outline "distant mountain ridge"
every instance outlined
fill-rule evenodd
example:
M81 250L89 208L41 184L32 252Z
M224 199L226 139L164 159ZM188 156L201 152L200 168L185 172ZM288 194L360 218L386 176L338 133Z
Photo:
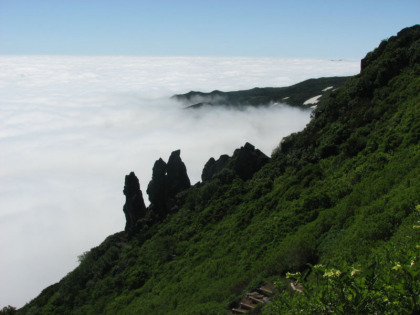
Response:
M285 87L275 87L255 88L247 90L224 92L217 90L207 93L195 91L191 91L185 94L174 95L172 98L185 104L187 108L199 108L205 106L227 106L239 108L249 106L257 107L270 105L274 103L281 103L289 105L307 108L313 106L324 95L342 86L350 77L346 76L344 77L326 77L306 80L291 86ZM322 96L313 102L305 102L317 96Z

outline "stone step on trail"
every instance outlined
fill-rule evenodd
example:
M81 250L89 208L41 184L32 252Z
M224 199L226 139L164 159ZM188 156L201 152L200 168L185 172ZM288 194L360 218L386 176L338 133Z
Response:
M239 307L237 308L232 308L231 310L231 314L235 313L238 314L245 314L254 309L257 305L269 303L269 298L273 293L273 289L272 291L271 287L265 286L261 286L254 291L246 294L246 295L239 303Z
M252 296L250 296L249 299L253 301L255 303L264 303L264 300L263 299L259 299Z
M272 290L268 289L264 287L260 287L259 289L256 289L263 294L267 295L271 295L273 294Z
M255 304L251 304L243 302L240 303L241 308L246 309L252 309L256 307L256 305Z

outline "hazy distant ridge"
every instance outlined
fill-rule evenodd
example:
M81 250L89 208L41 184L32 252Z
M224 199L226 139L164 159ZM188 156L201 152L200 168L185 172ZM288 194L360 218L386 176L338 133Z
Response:
M172 98L184 103L189 108L198 108L204 106L232 106L236 107L251 106L262 106L274 103L282 103L294 106L309 107L315 103L306 103L306 101L314 97L328 93L333 89L341 87L350 77L347 76L343 77L326 77L313 79L309 79L291 86L285 87L275 87L255 88L247 90L224 92L217 90L207 93L196 91L191 91L185 94L174 95Z

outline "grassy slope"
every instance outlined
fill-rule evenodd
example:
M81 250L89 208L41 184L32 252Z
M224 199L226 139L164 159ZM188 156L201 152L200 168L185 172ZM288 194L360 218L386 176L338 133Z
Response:
M220 105L237 107L244 106L259 106L266 105L277 102L284 103L292 106L309 107L314 104L303 105L305 101L315 96L322 95L328 95L331 90L322 91L327 87L340 88L350 77L327 77L325 78L309 79L294 85L286 87L275 88L271 87L261 88L256 88L248 90L226 92L218 91L217 90L209 93L197 92L192 91L185 94L172 96L174 98L187 104L189 108L198 108L204 105L209 106L220 106Z
M344 87L334 92L320 103L311 122L304 131L287 137L273 154L273 159L248 182L237 179L223 183L219 179L200 187L194 187L180 196L180 210L130 240L122 233L111 236L98 247L86 254L79 267L57 284L49 288L20 311L24 313L64 314L113 313L159 314L197 314L226 313L229 306L248 290L253 288L266 279L276 279L287 271L305 270L307 263L366 263L372 250L386 245L420 201L420 51L419 46L420 30L416 28L384 43L373 53L368 55L370 61L361 74L349 80ZM405 56L398 59L396 51Z

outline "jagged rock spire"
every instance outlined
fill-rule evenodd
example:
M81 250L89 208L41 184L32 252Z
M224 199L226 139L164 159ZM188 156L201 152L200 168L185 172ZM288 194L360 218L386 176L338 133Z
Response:
M251 178L256 171L257 171L269 161L269 157L249 143L247 142L244 146L239 149L235 150L231 161L233 168L235 172L241 179L246 180Z
M159 215L165 211L166 207L167 195L168 195L167 190L167 179L166 177L167 165L161 158L156 161L153 167L152 179L148 185L147 192L151 206L155 212Z
M168 161L167 168L167 173L168 195L170 198L175 196L178 193L190 187L191 186L189 178L187 174L186 166L183 162L180 157L180 149L172 152Z
M248 142L242 147L235 150L232 157L225 155L221 155L219 159L210 158L204 167L202 174L202 181L205 182L217 177L220 178L223 169L227 169L231 171L234 176L238 176L243 180L249 180L254 174L256 172L269 161L269 157L249 143Z
M135 230L136 223L138 219L144 216L146 212L146 208L140 187L139 181L134 172L129 173L131 174L125 176L125 183L123 192L126 197L126 201L123 207L126 219L125 231L131 235Z
M203 182L210 180L226 166L229 160L229 156L227 155L221 155L218 160L215 160L212 156L205 165L201 176Z
M180 149L172 152L167 164L161 159L161 158L154 163L152 179L149 184L147 190L151 204L148 208L152 211L160 218L164 216L170 209L173 203L174 197L180 192L190 187L190 182L185 165L180 158Z

